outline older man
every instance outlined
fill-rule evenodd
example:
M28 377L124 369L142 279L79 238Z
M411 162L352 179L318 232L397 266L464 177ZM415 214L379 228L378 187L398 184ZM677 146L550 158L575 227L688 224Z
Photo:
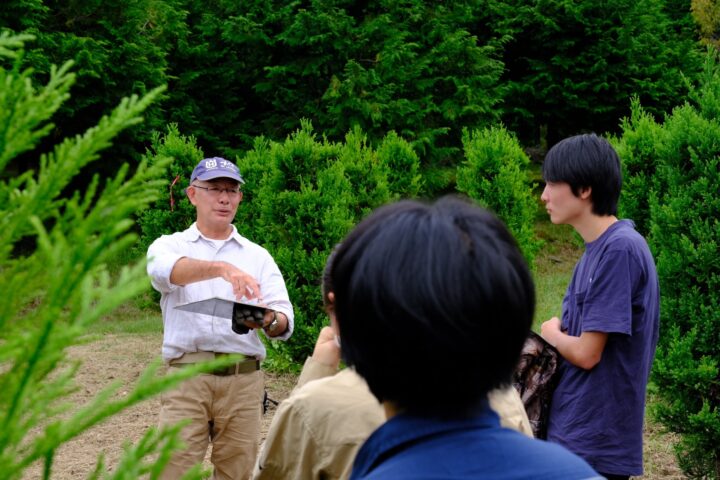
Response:
M241 187L244 182L236 164L218 157L203 159L193 170L186 194L196 209L196 222L184 231L162 236L148 248L148 271L154 288L160 292L164 326L163 357L171 369L233 353L242 355L242 360L226 368L192 378L161 398L160 424L165 425L190 420L181 433L187 448L175 455L166 469L163 478L177 479L192 466L203 461L209 442L212 442L212 459L215 479L245 479L250 475L256 457L264 389L264 380L258 364L267 354L257 331L275 339L286 340L293 331L293 311L281 272L267 250L240 235L232 222L243 197ZM263 318L245 323L249 333L239 334L233 330L229 319L174 309L178 305L208 299L213 297L259 302L268 306Z

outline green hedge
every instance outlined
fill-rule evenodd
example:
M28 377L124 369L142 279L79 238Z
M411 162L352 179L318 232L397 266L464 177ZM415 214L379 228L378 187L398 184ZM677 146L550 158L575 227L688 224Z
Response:
M190 175L197 163L204 157L202 149L198 147L195 138L191 136L185 136L180 133L177 125L171 123L164 134L157 132L153 134L151 147L144 157L151 164L172 160L166 171L164 188L158 191L158 200L147 209L140 213L138 221L142 234L136 253L144 255L151 242L162 235L184 230L196 220L196 212L194 207L189 201L184 191L189 185Z
M362 218L378 206L399 198L418 197L425 183L418 157L411 145L393 132L388 133L376 146L372 146L364 132L356 128L347 133L343 142L330 141L314 133L312 125L305 120L299 129L282 142L271 141L262 137L256 138L252 149L236 161L246 181L243 200L234 222L241 234L267 248L274 257L283 273L296 314L294 335L289 342L268 342L270 367L282 370L297 368L311 352L320 328L327 323L319 288L322 269L331 250ZM509 226L530 264L540 245L533 232L536 204L528 171L529 161L514 136L503 127L463 132L465 160L456 173L459 190L497 213ZM150 164L168 156L175 158L166 176L167 184L157 204L143 213L140 220L143 233L142 249L161 234L185 229L194 219L196 213L183 194L189 173L202 155L193 137L182 136L172 124L164 135L156 135L149 156ZM174 186L174 210L170 209L169 188L177 176Z
M317 138L309 122L304 122L301 128L281 143L258 140L253 150L239 160L239 166L248 181L248 201L238 212L237 225L244 234L266 246L273 254L284 275L295 310L295 332L291 341L273 345L272 361L282 362L279 367L302 362L311 351L320 328L328 322L322 306L319 286L322 270L329 252L356 223L376 207L398 197L416 196L421 187L418 157L406 142L393 133L388 134L375 149L370 147L363 132L356 129L347 134L344 144Z
M529 160L514 135L503 127L494 127L486 129L473 131L465 130L463 136L465 159L457 169L457 189L496 213L509 227L529 264L533 266L533 259L541 245L534 233L534 220L537 209L537 201L534 197L532 185L529 174Z

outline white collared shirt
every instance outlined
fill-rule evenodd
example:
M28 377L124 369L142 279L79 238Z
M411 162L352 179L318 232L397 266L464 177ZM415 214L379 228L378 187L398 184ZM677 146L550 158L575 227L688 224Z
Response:
M254 277L260 285L264 302L273 309L286 315L288 319L288 330L273 340L285 340L291 336L294 325L293 310L282 275L274 260L267 250L240 235L233 224L231 235L224 241L210 240L203 236L195 223L185 231L161 236L150 245L147 255L148 260L147 269L153 287L161 293L160 303L163 316L164 332L162 351L163 359L167 362L187 352L206 351L232 353L240 353L263 361L266 355L266 350L256 330L240 336L232 331L230 319L177 310L176 306L215 297L236 300L230 283L219 277L182 286L172 284L169 279L175 263L183 257L201 260L228 262Z

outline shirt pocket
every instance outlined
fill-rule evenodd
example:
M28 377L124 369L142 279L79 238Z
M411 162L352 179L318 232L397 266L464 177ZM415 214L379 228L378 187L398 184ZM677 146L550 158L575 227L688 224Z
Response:
M582 332L582 321L587 293L587 290L579 292L574 292L572 296L572 301L570 305L571 310L565 320L569 323L566 325L562 326L567 329L567 333L573 336L579 336Z

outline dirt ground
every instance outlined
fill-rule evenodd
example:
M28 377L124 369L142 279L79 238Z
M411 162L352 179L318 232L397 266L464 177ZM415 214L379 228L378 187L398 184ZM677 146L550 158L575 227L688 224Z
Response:
M148 363L159 356L161 341L160 335L107 335L100 340L71 348L70 357L83 361L77 377L79 389L71 400L78 404L84 404L98 392L109 384L119 380L130 388ZM105 421L64 446L57 452L51 478L58 480L84 479L93 471L99 454L104 453L106 465L111 468L116 464L122 452L123 443L136 441L152 426L156 425L159 408L158 398L153 398ZM645 441L645 474L642 480L677 480L685 478L676 466L672 451L670 436L662 434L656 427L650 425L646 428ZM266 384L269 398L280 401L288 396L296 379L291 376L277 376L266 373ZM263 441L275 409L272 404L263 419L262 435L258 442ZM25 480L41 478L41 465L36 465L26 471Z
M82 361L76 380L79 389L70 400L77 404L84 404L110 384L119 380L130 389L141 373L151 361L159 357L162 339L159 335L109 335L98 341L74 347L70 350L70 357ZM122 453L123 443L139 440L151 426L158 425L159 399L155 397L106 420L65 445L57 452L51 476L56 480L85 479L94 470L98 455L102 453L109 469L116 465ZM288 396L296 380L294 376L279 376L266 373L266 386L269 399L280 401ZM269 409L264 416L259 444L263 441L276 407L269 402ZM39 464L27 469L23 478L28 480L41 479L42 470ZM127 390L121 390L121 394L126 394ZM207 467L212 465L206 460Z

